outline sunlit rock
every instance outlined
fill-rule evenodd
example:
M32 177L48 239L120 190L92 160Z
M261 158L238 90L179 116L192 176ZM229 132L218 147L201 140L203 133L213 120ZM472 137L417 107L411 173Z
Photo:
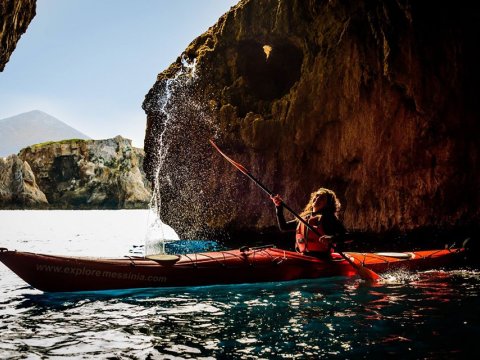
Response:
M100 140L87 140L75 139L34 145L23 149L19 152L19 157L29 163L37 177L38 184L45 193L52 207L65 208L146 208L151 198L151 190L142 171L143 150L132 147L131 140L118 136L112 139Z
M48 203L46 196L39 188L36 182L35 177L29 165L26 161L22 161L17 155L11 155L5 158L0 157L0 207L5 208L18 208L41 207L46 207Z

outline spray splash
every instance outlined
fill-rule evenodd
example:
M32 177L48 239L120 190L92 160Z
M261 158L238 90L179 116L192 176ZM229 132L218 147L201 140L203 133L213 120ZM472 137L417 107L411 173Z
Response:
M404 269L395 269L397 270L392 270L386 273L382 274L382 284L406 284L411 283L419 279L419 274L410 270Z
M168 148L165 143L166 133L174 118L169 111L170 104L175 93L178 89L189 85L195 77L196 61L190 64L185 58L182 58L182 65L180 69L172 79L166 80L163 92L158 101L158 108L164 119L163 127L157 139L156 149L158 149L157 160L155 167L155 172L153 191L152 197L150 201L149 208L147 231L145 242L145 255L160 253L165 253L165 242L179 240L178 236L173 228L162 222L160 214L161 214L160 175L168 152Z
M189 234L188 228L197 229L202 227L202 218L197 214L206 213L209 201L202 188L208 182L211 175L211 164L205 154L205 149L208 145L208 139L217 131L204 99L205 94L197 87L199 79L196 60L191 61L182 56L180 68L172 78L162 80L156 88L155 101L149 105L148 113L156 118L154 133L158 135L154 140L155 155L153 195L150 204L150 211L147 234L145 242L145 254L162 253L165 249L165 243L180 238L173 229L183 234ZM167 226L163 220L164 214L169 214Z

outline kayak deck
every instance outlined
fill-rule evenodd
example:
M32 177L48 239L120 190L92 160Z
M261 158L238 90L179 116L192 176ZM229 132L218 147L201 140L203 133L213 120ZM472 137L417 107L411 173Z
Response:
M139 257L109 258L78 257L49 255L0 249L0 260L28 284L40 290L53 292L125 289L130 288L188 286L283 281L338 276L356 276L357 272L349 263L338 254L332 254L332 259L321 259L294 252L271 247L250 248L180 255L175 258L171 256L148 258ZM344 253L354 262L379 273L401 268L417 270L435 268L449 265L457 262L464 249L444 249L401 253Z

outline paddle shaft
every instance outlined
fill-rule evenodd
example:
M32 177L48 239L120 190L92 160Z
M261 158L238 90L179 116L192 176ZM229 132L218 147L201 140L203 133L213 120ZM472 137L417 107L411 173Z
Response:
M253 181L253 182L271 197L275 195L267 188L259 181L242 165L229 158L226 154L225 155L211 139L210 142L215 149L228 161L240 171ZM362 277L365 277L371 280L376 280L380 278L380 276L370 270L365 268L361 265L357 264L348 257L342 252L336 249L336 247L331 243L332 248L340 255L353 267L357 270ZM290 212L311 231L315 233L317 236L321 237L322 235L313 227L298 214L292 209L282 200L282 206Z

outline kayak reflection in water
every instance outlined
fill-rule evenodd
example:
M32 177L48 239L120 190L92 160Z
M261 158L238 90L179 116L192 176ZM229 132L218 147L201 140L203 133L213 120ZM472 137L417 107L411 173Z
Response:
M345 227L338 217L341 205L335 193L331 190L324 188L320 188L312 193L309 201L300 215L318 233L313 232L304 224L297 220L287 221L285 220L283 208L283 201L279 195L272 196L271 198L275 205L277 219L280 230L285 231L296 231L296 250L306 255L320 257L329 257L332 251L332 241L342 240L343 236L346 232Z

